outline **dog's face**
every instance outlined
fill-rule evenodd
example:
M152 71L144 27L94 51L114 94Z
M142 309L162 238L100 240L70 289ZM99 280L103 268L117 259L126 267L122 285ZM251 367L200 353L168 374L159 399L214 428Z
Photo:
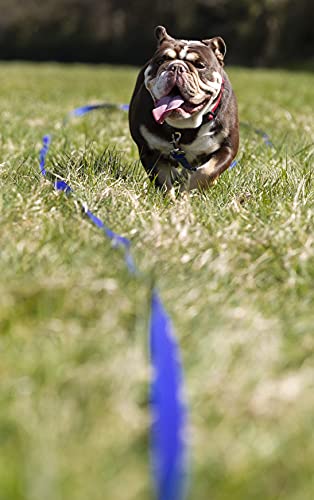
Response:
M222 83L221 69L226 51L225 43L220 36L209 40L195 41L177 40L168 35L165 28L158 26L155 31L158 42L158 48L148 65L145 72L145 86L152 96L154 104L153 116L158 123L165 121L171 125L183 128L197 127L202 120L202 116L206 113L220 92Z

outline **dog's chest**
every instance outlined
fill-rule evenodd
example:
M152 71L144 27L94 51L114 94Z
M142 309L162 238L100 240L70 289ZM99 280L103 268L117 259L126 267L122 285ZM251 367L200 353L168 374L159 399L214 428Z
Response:
M224 139L224 135L221 130L220 132L213 130L210 124L201 127L195 137L191 142L185 143L183 138L179 145L184 150L187 160L192 164L205 155L209 155L219 149ZM173 150L173 146L171 142L150 131L145 125L141 125L140 130L142 136L150 149L158 152L165 156L170 156L171 151Z

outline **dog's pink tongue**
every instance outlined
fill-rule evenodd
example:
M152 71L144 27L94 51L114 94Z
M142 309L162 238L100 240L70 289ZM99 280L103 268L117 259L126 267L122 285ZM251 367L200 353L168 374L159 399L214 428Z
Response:
M184 102L184 101L180 95L175 96L165 96L157 102L155 107L152 112L155 119L157 123L162 124L169 113L174 110L179 108Z

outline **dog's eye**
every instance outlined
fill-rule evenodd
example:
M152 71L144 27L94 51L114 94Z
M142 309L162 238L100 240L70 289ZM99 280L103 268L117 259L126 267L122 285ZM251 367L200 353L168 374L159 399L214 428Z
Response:
M167 57L165 56L163 56L161 57L156 60L156 64L159 66L161 66L167 59Z
M195 68L198 69L205 69L206 67L206 65L201 61L196 61L194 64Z

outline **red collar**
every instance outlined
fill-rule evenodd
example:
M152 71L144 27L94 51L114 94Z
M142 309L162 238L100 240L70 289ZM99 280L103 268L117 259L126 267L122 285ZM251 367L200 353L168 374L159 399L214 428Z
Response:
M213 107L208 113L208 121L212 120L212 119L216 118L216 112L220 104L222 97L222 96L224 89L224 80L222 80L221 88L217 99Z

